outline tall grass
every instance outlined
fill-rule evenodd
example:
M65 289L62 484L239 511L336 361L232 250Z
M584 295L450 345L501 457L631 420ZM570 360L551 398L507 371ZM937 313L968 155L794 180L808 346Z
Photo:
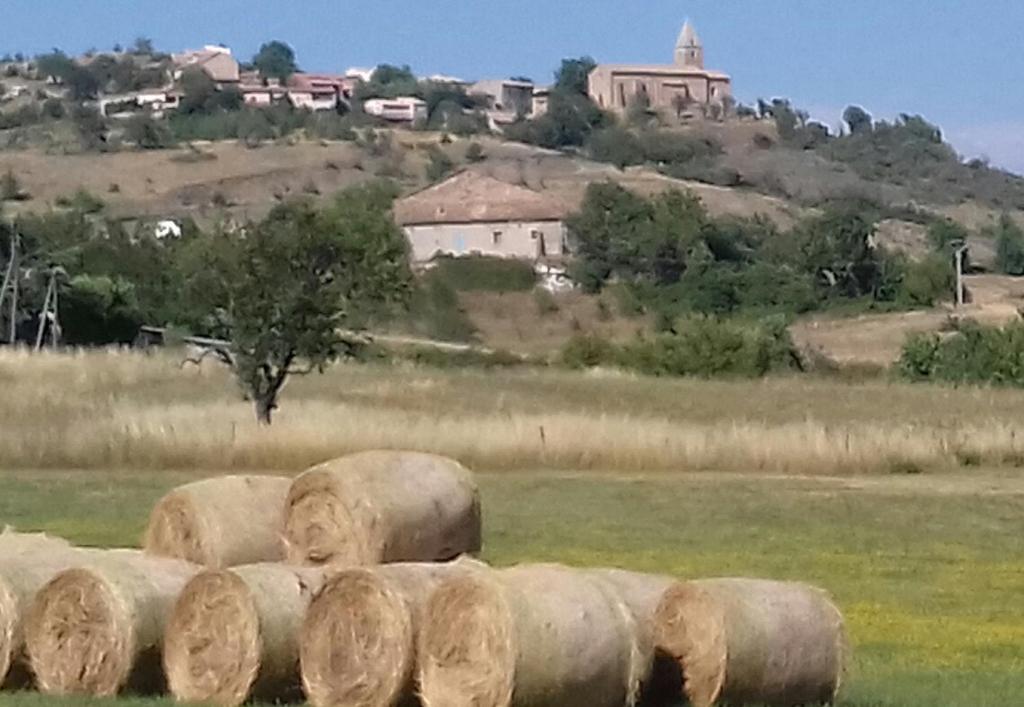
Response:
M287 390L273 428L260 428L227 372L215 364L182 369L172 354L148 356L120 351L34 355L9 351L0 354L0 468L264 469L293 471L342 453L369 448L409 448L448 454L484 470L549 468L634 471L715 470L806 474L909 473L967 465L1018 465L1024 463L1024 443L1015 431L1024 396L1013 392L876 384L857 386L786 378L761 382L703 382L558 372L448 372L412 367L340 365L323 376L299 380Z

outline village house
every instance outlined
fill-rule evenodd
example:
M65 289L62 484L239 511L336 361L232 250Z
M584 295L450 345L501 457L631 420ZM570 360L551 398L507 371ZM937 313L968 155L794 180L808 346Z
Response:
M381 118L392 122L413 123L425 121L428 116L427 103L419 98L406 96L392 99L371 99L364 102L363 109L366 114Z
M532 107L531 111L532 117L537 118L548 113L551 91L551 87L536 87L533 92L532 101Z
M200 50L190 50L177 54L172 54L172 61L174 65L174 79L179 81L185 70L193 67L202 69L219 86L240 84L241 74L239 62L234 58L230 49L226 47L209 45Z
M335 110L341 105L347 105L358 82L351 77L320 74L296 73L289 78L288 85L288 97L293 106L297 108L304 108L315 111L322 110Z
M500 124L507 124L532 113L533 105L534 84L532 82L508 79L510 80L486 80L478 81L470 87L468 93L472 96L482 96L486 101L487 116Z
M704 107L716 104L720 105L731 98L731 78L726 74L705 69L703 45L691 23L687 20L680 34L675 51L675 62L671 65L621 65L603 64L596 67L589 76L589 96L601 108L621 114L635 101L644 101L655 110L670 110L680 115L693 106Z
M471 171L463 171L442 182L397 201L394 210L395 221L403 228L411 245L414 262L425 263L440 255L466 256L479 255L515 258L534 261L565 255L567 206L554 198Z

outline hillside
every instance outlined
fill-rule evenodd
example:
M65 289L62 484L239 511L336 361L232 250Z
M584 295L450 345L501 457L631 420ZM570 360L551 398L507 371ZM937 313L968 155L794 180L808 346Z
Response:
M344 187L383 176L396 179L406 192L428 184L428 167L435 155L443 152L454 168L466 167L555 196L576 209L590 183L613 181L645 196L679 188L696 194L712 216L766 217L784 230L816 210L827 194L869 195L877 203L912 206L915 213L948 215L968 227L973 264L990 268L995 256L994 244L980 232L997 221L1003 210L982 199L930 203L915 199L911 186L867 180L844 165L826 160L814 151L759 147L759 135L778 140L773 121L730 121L676 129L678 134L712 139L722 147L721 161L742 176L740 186L726 186L667 176L650 164L621 168L572 152L555 151L487 136L444 139L438 132L378 131L374 140L337 141L285 138L251 147L236 141L195 142L169 150L125 150L109 153L51 154L40 148L0 151L0 174L15 174L28 199L4 204L7 212L49 210L82 189L105 202L104 215L119 219L191 218L205 226L227 215L237 219L260 219L273 205L298 194L323 199ZM536 355L552 355L574 334L591 333L622 342L651 329L652 319L623 313L611 297L597 298L579 293L557 296L557 306L543 312L530 293L461 292L458 301L479 342L489 347ZM908 332L941 330L951 312L941 309L847 317L821 313L799 320L792 330L799 345L819 351L841 363L890 364ZM1016 280L987 274L968 281L975 301L963 315L994 323L1016 319L1022 293ZM896 209L878 223L877 242L917 259L930 251L925 226ZM479 144L483 159L468 160L467 149ZM764 193L783 174L778 194ZM1018 210L1012 216L1024 223L1024 214Z

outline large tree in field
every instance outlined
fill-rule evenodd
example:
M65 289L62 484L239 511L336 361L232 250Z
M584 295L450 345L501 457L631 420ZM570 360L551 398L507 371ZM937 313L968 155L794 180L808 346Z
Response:
M275 78L285 82L290 76L298 71L294 50L288 44L278 40L263 44L253 60L253 64L264 79Z
M386 186L374 185L344 191L333 204L321 209L303 200L276 207L264 221L247 227L223 259L227 322L231 344L230 363L242 387L255 405L257 420L270 425L280 392L291 375L319 371L349 350L350 344L343 330L353 325L370 309L403 301L411 284L405 238L387 214L393 193Z

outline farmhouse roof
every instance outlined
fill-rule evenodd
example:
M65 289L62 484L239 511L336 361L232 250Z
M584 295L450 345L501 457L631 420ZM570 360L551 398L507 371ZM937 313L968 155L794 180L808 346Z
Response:
M401 225L494 222L555 221L564 219L568 214L568 207L558 200L531 190L470 171L463 171L441 183L422 190L396 202L394 211L396 221Z

